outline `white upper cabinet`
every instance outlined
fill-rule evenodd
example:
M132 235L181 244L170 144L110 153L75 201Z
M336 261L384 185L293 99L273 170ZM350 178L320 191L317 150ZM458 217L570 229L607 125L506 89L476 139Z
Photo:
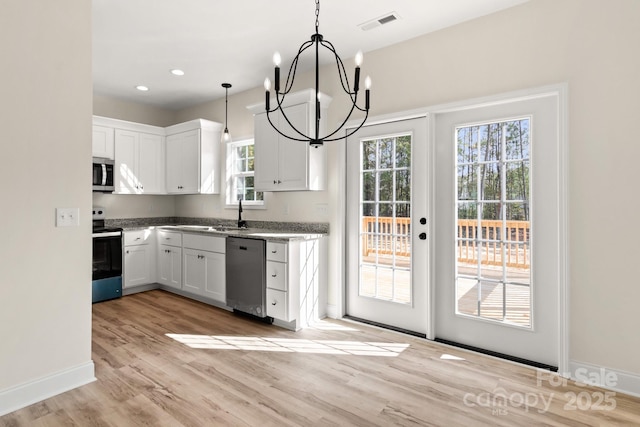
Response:
M166 142L166 184L167 192L171 194L220 194L221 168L220 141L221 124L199 119L166 128L167 135Z
M220 187L222 159L220 155L220 136L222 124L201 119L194 120L165 128L97 116L93 116L93 156L115 159L114 177L116 194L219 194Z
M92 156L95 157L114 159L114 129L110 127L102 126L94 124L93 126L92 147Z
M327 150L325 146L311 147L308 142L295 141L284 137L274 130L268 120L263 103L248 107L254 114L255 162L255 186L257 191L291 191L322 190L326 189L326 168ZM315 135L315 93L312 89L286 95L283 109L288 119L298 130L307 135ZM287 135L299 136L279 112L270 114L271 122ZM321 118L326 116L326 108L331 98L322 94ZM320 136L324 136L325 130L324 121L321 119ZM275 101L271 100L271 106L275 105Z
M164 139L162 135L115 129L115 194L165 194L165 156Z

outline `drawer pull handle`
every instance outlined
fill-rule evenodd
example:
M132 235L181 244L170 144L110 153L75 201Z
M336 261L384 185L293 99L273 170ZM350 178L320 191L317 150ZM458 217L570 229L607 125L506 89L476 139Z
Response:
M272 276L273 278L277 277L277 274L272 274Z
M274 300L272 303L272 304L274 307L277 303L278 302Z
M135 239L136 241L141 240L141 239L142 238L138 237Z
M273 250L271 251L273 254L277 253L277 250Z

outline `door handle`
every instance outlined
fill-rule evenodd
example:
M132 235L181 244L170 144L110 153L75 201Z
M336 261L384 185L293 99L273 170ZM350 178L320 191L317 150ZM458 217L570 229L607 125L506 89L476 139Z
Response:
M427 234L423 232L419 234L419 239L422 240L426 240L427 235L425 235Z

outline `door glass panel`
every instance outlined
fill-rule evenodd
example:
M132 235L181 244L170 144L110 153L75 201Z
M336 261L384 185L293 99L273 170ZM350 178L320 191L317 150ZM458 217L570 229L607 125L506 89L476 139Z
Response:
M457 203L456 216L457 226L456 249L456 313L531 328L531 294L529 170L530 118L523 118L518 120L480 124L456 128L457 154Z
M360 204L361 217L360 226L360 274L359 295L402 304L412 304L411 273L411 223L410 219L411 203L411 135L404 135L361 141L361 153L360 182L362 190Z

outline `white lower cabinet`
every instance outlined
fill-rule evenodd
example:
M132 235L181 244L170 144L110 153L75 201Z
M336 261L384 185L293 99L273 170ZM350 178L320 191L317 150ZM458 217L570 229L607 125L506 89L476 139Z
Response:
M173 232L162 230L158 230L158 249L157 253L158 271L158 283L178 289L182 289L182 234L178 232Z
M226 304L226 237L162 229L129 230L124 233L124 288L157 283L184 292L184 296L202 297L217 303ZM267 315L273 318L278 325L289 329L300 330L326 315L326 248L322 238L303 240L279 241L266 241L266 295Z
M293 311L288 308L294 302L289 300L289 296L293 294L288 292L287 270L289 266L287 255L288 244L267 241L266 268L266 275L267 289L266 293L267 303L267 315L276 319L288 322L292 321L291 314Z
M207 297L222 303L226 302L225 287L225 238L221 237L197 235L198 234L183 234L183 290L188 292Z
M320 268L322 244L321 238L301 241L279 242L267 241L267 262L266 273L267 288L266 293L267 301L267 315L284 322L292 323L293 329L297 330L305 327L324 316L325 288L321 283Z
M123 287L126 288L154 283L156 279L155 233L149 229L142 230L124 231L124 258Z

